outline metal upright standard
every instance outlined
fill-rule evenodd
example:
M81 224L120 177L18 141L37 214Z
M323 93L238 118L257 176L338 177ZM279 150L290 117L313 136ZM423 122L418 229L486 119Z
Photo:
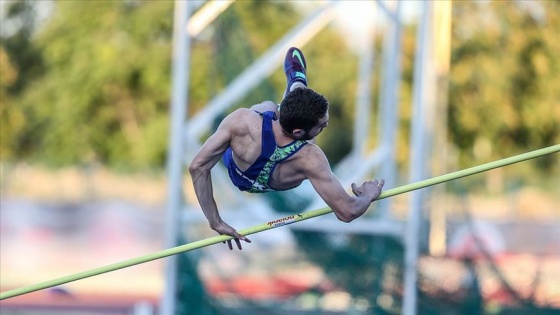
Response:
M190 57L190 39L187 35L185 26L189 15L189 2L183 1L175 1L175 7L173 45L172 68L171 126L169 143L170 143L167 165L168 189L166 216L165 243L168 248L177 245L177 236L179 232L179 223L177 219L183 206L182 188L183 168L182 155L183 149L182 129L186 118L188 96L186 86L188 86L188 72ZM165 286L161 304L161 315L171 315L175 313L175 293L177 285L177 265L175 256L166 261L165 276Z
M430 26L432 2L428 1L422 3L423 8L416 42L415 67L413 87L413 104L411 136L410 165L410 178L411 182L419 181L426 176L427 160L426 147L428 147L428 131L427 116L431 108L435 105L430 94L434 83L429 78L431 50ZM418 190L411 193L409 204L409 211L405 239L403 311L403 315L415 315L417 303L416 285L417 281L417 265L419 253L419 242L420 228L422 217L423 201L425 194L425 190Z
M399 121L399 112L400 106L399 95L401 76L401 62L402 38L401 11L402 4L400 1L396 2L389 2L389 5L397 7L393 9L385 8L381 1L377 1L379 5L390 12L387 14L389 23L387 34L384 41L383 58L383 62L384 66L382 76L379 98L381 116L383 117L378 131L381 136L381 147L387 148L387 155L383 160L384 164L380 171L380 177L384 178L386 187L390 188L395 186L397 177L396 156L397 128ZM381 218L389 218L390 200L383 200L379 205Z

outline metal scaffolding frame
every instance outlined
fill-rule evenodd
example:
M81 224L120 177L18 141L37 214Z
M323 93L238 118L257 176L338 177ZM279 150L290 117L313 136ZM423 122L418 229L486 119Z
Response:
M291 46L303 46L331 21L339 1L327 1L291 30L227 86L225 90L214 98L190 120L186 121L190 55L190 38L196 36L234 1L185 1L175 0L175 9L171 119L170 145L167 166L169 188L166 221L166 247L176 246L179 225L185 218L198 220L204 217L185 213L184 209L192 207L184 203L182 182L184 169L201 145L200 135L209 130L212 121L244 96L279 67L284 53ZM375 28L366 30L363 48L359 55L360 61L352 152L335 167L334 171L345 186L364 179L364 175L377 169L381 177L386 179L386 189L395 187L397 183L396 154L396 143L399 119L399 95L401 76L401 2L375 0L377 6L388 20L383 47L378 123L379 147L368 153L364 139L370 138L368 129L372 98L371 87L374 65L374 42ZM412 195L408 222L399 222L390 217L390 202L388 198L379 202L379 218L365 218L349 225L340 223L332 217L316 218L314 223L304 222L289 227L299 230L325 230L343 233L367 233L400 237L405 245L405 299L403 309L404 315L414 315L416 311L416 264L418 256L418 236L420 224L423 192L417 192ZM426 163L421 163L428 153L422 149L431 136L426 130L426 120L433 120L433 116L425 117L421 113L430 113L429 106L432 101L426 91L434 88L427 78L429 65L431 2L424 2L417 42L414 81L414 111L411 134L412 144L410 180L414 182L429 176ZM176 264L174 257L169 257L166 263L166 279L164 296L161 302L161 315L175 314ZM216 184L233 194L239 208L256 203L263 209L271 210L260 198L249 198L232 188L224 170L218 168L213 174ZM309 209L317 209L325 204L312 191L311 185L302 185L296 193L316 196Z

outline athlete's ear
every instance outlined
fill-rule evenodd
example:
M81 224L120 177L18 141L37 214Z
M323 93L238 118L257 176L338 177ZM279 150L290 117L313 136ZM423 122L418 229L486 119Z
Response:
M292 136L293 134L294 138L299 139L305 135L305 131L302 129L294 129L292 132Z

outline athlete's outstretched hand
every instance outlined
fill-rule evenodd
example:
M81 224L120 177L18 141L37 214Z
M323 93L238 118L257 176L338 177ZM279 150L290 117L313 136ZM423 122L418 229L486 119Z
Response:
M374 181L367 181L362 184L363 185L358 187L354 182L351 186L352 190L352 192L357 196L359 196L366 195L370 197L372 202L379 197L380 193L381 194L384 183L384 179L379 180L375 179Z
M222 222L215 226L212 226L213 229L221 235L228 235L233 236L239 250L242 250L241 241L242 240L248 243L252 243L249 239L244 236L240 234L233 228L226 223ZM233 250L233 248L231 240L228 240L227 243L230 250Z

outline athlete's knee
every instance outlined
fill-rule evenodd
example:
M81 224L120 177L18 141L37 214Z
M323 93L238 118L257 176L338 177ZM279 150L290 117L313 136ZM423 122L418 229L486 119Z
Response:
M251 109L259 111L259 112L272 111L276 110L277 106L275 103L269 100L268 100L252 106Z
M278 106L272 101L268 100L261 103L264 106L270 107L274 107Z

